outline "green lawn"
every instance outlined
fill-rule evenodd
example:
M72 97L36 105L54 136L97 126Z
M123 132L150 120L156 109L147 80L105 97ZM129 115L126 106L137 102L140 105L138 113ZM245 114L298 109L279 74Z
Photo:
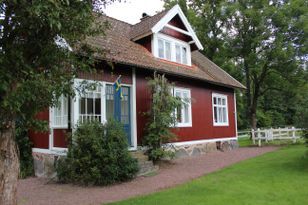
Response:
M113 203L113 205L201 205L205 204L212 205L295 205L301 205L308 204L308 159L303 157L307 148L302 145L291 145L274 152L270 153L251 159L242 162L179 186L163 191L149 195L135 198L117 203Z

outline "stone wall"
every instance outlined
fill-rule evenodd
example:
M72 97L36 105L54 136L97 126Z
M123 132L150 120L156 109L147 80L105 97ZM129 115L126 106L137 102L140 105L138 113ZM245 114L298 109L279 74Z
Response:
M219 150L222 151L232 150L237 148L239 147L238 144L237 140L228 140L224 141L208 142L194 144L180 145L176 145L171 148L175 151L175 157L178 158L192 156L196 156Z
M35 176L39 177L43 177L52 178L56 176L55 165L57 160L60 156L59 155L49 154L34 152L31 154L33 155L34 163L34 168Z

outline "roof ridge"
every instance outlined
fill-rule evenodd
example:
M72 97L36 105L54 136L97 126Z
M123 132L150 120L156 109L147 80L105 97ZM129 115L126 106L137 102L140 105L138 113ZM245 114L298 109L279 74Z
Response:
M134 25L129 23L115 18L107 15L108 14L103 13L102 15L106 17L114 20L119 22L124 23L130 26L132 26Z

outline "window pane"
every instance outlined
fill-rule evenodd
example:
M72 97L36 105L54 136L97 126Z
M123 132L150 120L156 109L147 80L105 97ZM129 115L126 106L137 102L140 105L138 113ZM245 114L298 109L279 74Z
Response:
M181 123L182 121L182 111L181 106L178 106L176 111L177 117L176 115L177 119L177 122Z
M100 98L96 98L95 101L95 114L100 115L101 113L101 99Z
M221 105L221 98L217 98L218 102L218 103L216 104Z
M176 62L181 63L181 53L180 46L176 45L175 47L176 51Z
M86 113L89 114L93 114L94 113L93 108L93 98L87 98L87 108Z
M189 123L189 108L188 104L184 104L183 108L184 106L184 121L185 123Z
M217 112L217 107L215 105L214 110L214 120L216 124L218 122L217 115L218 117Z
M182 47L182 62L183 64L187 64L187 52L185 47Z
M107 85L106 88L106 116L107 120L114 117L114 87L111 85Z
M164 45L162 40L160 38L158 41L158 54L160 58L164 58Z
M226 108L223 108L223 123L226 123L227 121L226 113L227 115L226 111Z
M226 105L225 98L222 98L222 105Z
M79 113L81 114L85 114L85 99L87 98L80 98L80 108Z
M171 46L169 42L165 42L166 55L166 59L168 60L171 60Z

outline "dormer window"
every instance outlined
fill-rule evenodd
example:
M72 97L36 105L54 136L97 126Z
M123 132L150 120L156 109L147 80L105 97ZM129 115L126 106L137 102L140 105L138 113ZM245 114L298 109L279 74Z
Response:
M186 47L176 44L175 46L176 56L176 62L184 64L187 64L187 51Z
M171 60L171 43L168 41L162 39L158 39L158 54L159 58L165 59L167 60Z
M152 50L154 51L154 56L162 59L172 61L181 64L187 65L191 65L191 55L190 46L188 43L164 34L160 33L153 35L153 42L152 46L153 46Z

